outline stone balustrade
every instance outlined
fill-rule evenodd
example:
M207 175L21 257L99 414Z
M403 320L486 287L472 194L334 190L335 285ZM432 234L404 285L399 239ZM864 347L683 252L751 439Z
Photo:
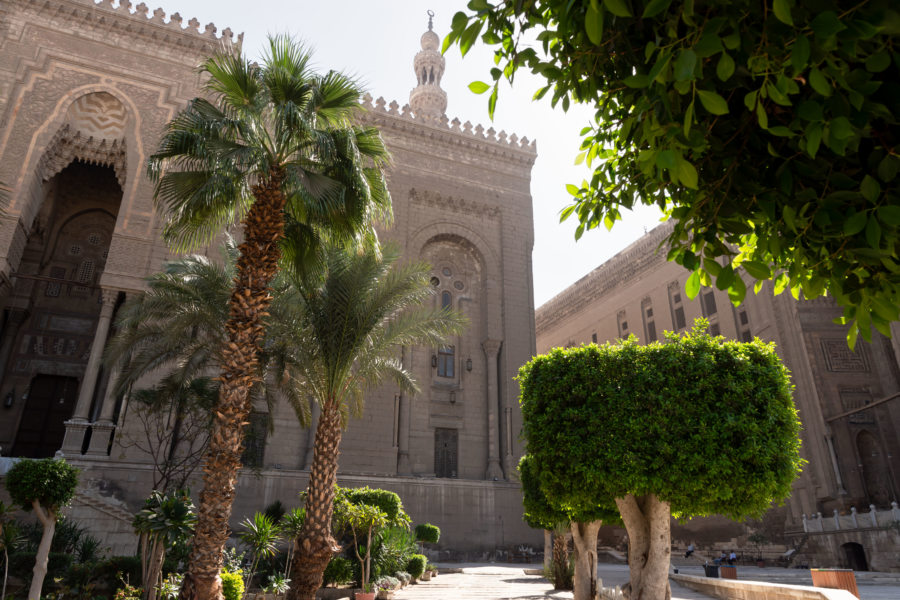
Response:
M831 515L825 516L820 512L810 516L801 515L804 533L828 532L872 528L884 528L895 522L900 522L900 508L895 500L889 509L878 510L874 505L870 505L868 513L859 513L855 507L851 507L849 514L841 515L836 508Z

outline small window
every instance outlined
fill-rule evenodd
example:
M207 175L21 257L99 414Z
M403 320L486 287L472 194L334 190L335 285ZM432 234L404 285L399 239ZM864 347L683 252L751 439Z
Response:
M261 412L251 412L245 431L245 440L243 453L241 457L242 466L254 468L261 468L264 463L265 450L268 431L268 414Z
M721 334L720 329L720 327L718 323L714 323L710 325L709 329L710 335L714 336L718 336Z
M739 318L741 326L742 325L747 325L748 323L748 316L746 312L746 311L741 310L739 314Z
M452 273L450 269L446 267L445 266L442 270L442 274L449 277L450 275L451 277Z
M622 329L623 331L627 331L628 329L628 323L627 321L623 321L622 324Z
M646 315L648 318L652 318L653 316L653 309L651 308L647 308L646 311Z
M681 302L681 298L680 293L675 293L673 297L673 301L676 303L680 303Z
M437 287L441 284L439 278L433 276L432 278L431 276L430 282L432 286Z
M100 245L102 241L102 237L97 233L91 233L88 238L89 243L92 245Z
M710 316L716 314L717 308L714 294L711 290L703 293L703 307L705 312L705 316Z
M686 323L685 318L684 308L680 306L675 309L674 313L675 317L675 324L676 330L681 330L685 328Z
M597 343L598 339L598 338L596 333L593 333L591 337L593 343Z
M81 283L91 283L94 275L94 260L88 259L83 261L80 265L76 276L76 280Z
M749 330L744 330L741 335L741 340L744 342L750 342L753 340L753 336Z
M647 325L648 337L648 342L652 342L657 340L657 335L654 322L650 321Z
M438 356L437 373L439 377L452 378L455 376L455 350L454 346L443 346L438 351Z
M454 287L458 290L462 290L464 287L464 285L462 281L458 281L458 280L453 283Z
M442 293L441 304L443 309L448 309L452 308L452 297L450 291L445 291Z

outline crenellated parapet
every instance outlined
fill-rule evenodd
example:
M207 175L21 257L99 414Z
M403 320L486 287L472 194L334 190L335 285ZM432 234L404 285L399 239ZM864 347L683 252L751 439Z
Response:
M184 51L199 51L206 54L226 48L239 47L243 39L243 32L235 37L230 28L225 28L219 36L215 24L209 23L202 27L200 21L193 17L187 21L177 12L168 16L161 7L151 11L147 4L142 2L136 5L129 0L54 0L49 2L45 0L7 0L12 10L16 8L41 15L42 19L65 24L82 35L94 37L98 34L111 41L145 41L162 48L167 47Z
M438 119L417 116L408 104L402 107L395 101L388 103L382 96L373 102L372 95L366 94L363 98L362 106L368 111L369 118L374 120L378 126L401 130L427 132L430 137L439 137L449 144L463 145L472 150L479 150L486 153L500 156L518 162L532 164L537 155L537 142L524 137L520 138L514 133L509 135L504 131L497 132L492 126L485 130L481 124L474 125L468 121L462 123L457 117L450 121L445 115Z

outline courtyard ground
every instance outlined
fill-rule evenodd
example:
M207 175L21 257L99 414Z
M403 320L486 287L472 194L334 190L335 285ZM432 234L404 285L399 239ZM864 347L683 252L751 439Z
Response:
M546 579L538 575L526 575L525 570L539 569L541 565L454 563L438 563L441 574L432 580L397 591L394 596L398 600L444 600L448 598L459 600L537 600L545 598L564 600L572 598L572 592L555 591ZM900 573L856 573L861 600L897 600L900 596ZM799 585L811 585L811 578L809 570L740 566L737 571L740 579ZM599 564L598 571L604 587L622 586L628 579L628 566L616 564ZM672 582L672 600L705 600L711 597L688 589ZM702 566L679 566L679 571L684 574L703 576Z

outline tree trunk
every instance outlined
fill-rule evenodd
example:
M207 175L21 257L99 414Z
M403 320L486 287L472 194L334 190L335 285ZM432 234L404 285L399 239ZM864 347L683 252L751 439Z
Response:
M313 463L311 468L306 505L306 519L294 546L294 556L291 571L291 586L285 600L315 600L316 591L321 587L323 573L332 557L340 548L332 535L331 526L338 462L339 446L342 434L340 412L333 400L329 404L323 406L315 436Z
M669 600L671 596L668 578L668 572L670 564L670 506L668 502L661 502L654 494L638 497L629 494L624 498L617 498L616 502L629 538L628 553L630 576L630 582L623 587L624 596L631 600Z
M552 567L554 579L554 589L561 590L573 589L571 583L568 579L568 551L567 536L565 531L559 530L553 534L552 549Z
M251 190L255 199L243 222L244 240L238 247L240 254L236 266L237 273L229 303L230 315L225 327L226 334L220 387L203 470L203 488L199 497L196 528L187 570L179 596L180 600L218 600L222 598L222 587L219 574L223 565L223 551L229 535L229 522L243 447L244 429L252 407L249 398L250 388L259 380L257 360L264 334L263 320L271 300L268 289L271 279L277 274L280 255L279 241L283 235L285 197L281 189L284 173L274 170Z
M575 549L574 600L598 600L601 582L597 579L597 538L602 521L597 521L583 523L571 522L571 528Z
M545 529L543 532L544 536L544 558L543 565L545 570L550 570L552 565L553 555L553 535L551 531Z
M32 505L37 517L43 526L43 530L36 556L35 565L33 569L33 576L28 596L28 600L40 600L43 582L47 573L49 555L56 525L56 516L55 512L49 509L45 510L37 500L33 500Z

